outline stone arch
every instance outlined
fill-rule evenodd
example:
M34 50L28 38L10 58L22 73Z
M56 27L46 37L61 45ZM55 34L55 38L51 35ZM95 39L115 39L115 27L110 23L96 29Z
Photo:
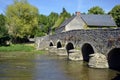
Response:
M61 48L62 46L61 42L59 41L57 41L57 48Z
M74 46L72 42L70 42L66 44L66 49L69 54L69 50L74 49Z
M112 49L108 54L108 58L107 56L108 60L109 68L120 71L120 48L116 48Z
M82 47L81 51L82 49L83 60L89 62L90 55L89 57L89 55L94 53L94 50L92 46L90 45L92 44L86 43L85 44L84 43Z
M53 41L50 41L49 46L54 46L54 45Z

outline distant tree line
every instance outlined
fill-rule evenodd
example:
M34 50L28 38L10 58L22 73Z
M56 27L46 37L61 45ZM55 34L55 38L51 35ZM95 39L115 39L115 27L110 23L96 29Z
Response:
M11 40L11 42L16 43L27 42L29 38L34 38L36 36L44 36L49 34L53 34L56 28L59 27L62 22L68 18L70 18L72 16L64 7L62 10L60 14L53 12L52 12L47 16L43 14L39 14L38 9L34 6L30 4L29 4L27 0L14 0L14 3L8 6L4 15L2 14L0 14L0 45L2 45L6 43L6 41ZM109 13L105 13L105 11L101 8L98 6L93 7L88 10L88 13L83 13L86 14L110 14L114 19L118 27L120 27L120 5L116 5Z

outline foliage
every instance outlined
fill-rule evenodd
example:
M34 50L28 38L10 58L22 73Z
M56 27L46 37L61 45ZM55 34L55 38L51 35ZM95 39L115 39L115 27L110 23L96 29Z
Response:
M5 25L6 22L5 17L3 14L0 14L0 38L4 37L7 33L7 29Z
M38 19L39 26L38 30L36 32L36 36L42 36L50 34L53 30L52 29L54 28L52 28L58 18L59 15L57 13L53 12L51 12L49 16L48 16L41 14L39 16L39 21Z
M58 13L53 12L52 11L48 17L48 19L52 26L53 25L54 25L59 16Z
M88 14L105 14L103 9L98 6L94 6L96 7L93 7L88 10Z
M10 39L11 39L9 35L6 35L0 38L0 46L9 46L10 44L6 42L10 41Z
M120 27L120 5L116 5L108 14L111 14L115 21L118 27Z
M36 33L35 37L39 37L44 36L47 34L40 29L42 28L38 28L36 31Z
M19 37L23 38L24 36L28 36L27 37L31 35L32 35L36 34L34 33L38 26L38 17L37 19L38 15L38 9L35 7L31 5L26 1L28 0L15 0L13 4L8 6L6 11L6 15L7 23L9 31L9 35L10 33L14 38Z
M59 18L55 23L54 28L56 28L60 26L65 19L63 17L59 17Z
M38 18L38 22L39 26L36 32L36 36L44 36L47 32L46 27L47 29L46 25L48 24L48 17L46 15L40 14Z
M71 16L70 13L67 12L65 8L63 8L63 10L60 14L60 16L58 13L52 12L47 16L42 14L40 14L38 18L38 22L39 26L36 31L36 36L42 36L47 35L53 33L54 33L56 27L60 26L60 25L63 21Z
M8 36L8 32L6 26L6 18L5 20L6 17L2 14L0 14L0 46L3 45L7 45L6 42L7 41L11 40L10 39L9 34Z
M51 31L54 32L54 27L53 27L55 23L58 19L59 16L58 13L53 12L52 11L48 17L48 22L50 25L49 24L50 28L50 33Z
M63 12L61 12L59 17L57 21L55 22L54 27L55 28L59 27L61 24L62 23L64 23L62 22L71 17L71 14L69 12L68 13L64 7L62 11Z

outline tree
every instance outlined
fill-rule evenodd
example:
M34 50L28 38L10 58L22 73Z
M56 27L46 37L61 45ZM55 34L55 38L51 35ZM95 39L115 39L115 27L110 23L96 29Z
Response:
M31 5L26 1L28 0L14 0L14 3L13 4L8 6L6 12L6 18L9 31L9 35L10 33L14 38L21 37L19 38L27 37L31 35L35 35L35 33L34 33L38 26L38 9L35 7Z
M5 41L9 41L10 39L9 34L8 36L8 31L6 27L6 17L2 14L0 14L0 47L2 45L6 46L4 45L9 45L5 43L7 42Z
M48 17L46 15L40 14L38 18L38 20L39 28L37 29L36 36L45 36L43 35L47 34L48 29L47 31L46 28L47 23L48 25Z
M62 22L71 17L71 14L67 12L65 8L63 8L62 12L61 12L59 17L57 21L55 23L54 28L56 28L60 26L62 24L60 23L64 23Z
M111 14L115 21L118 27L120 27L120 5L117 5L114 7L113 8L108 14Z
M51 25L54 25L59 16L58 13L53 12L52 11L48 17L49 21L53 24Z
M51 30L48 32L52 33L50 32L54 32L54 27L53 27L55 23L58 19L59 16L58 13L53 12L52 11L48 17L49 29Z
M7 29L5 25L6 22L5 17L3 14L0 14L0 38L5 36L7 33Z
M65 8L63 8L61 14L60 12L60 17L64 17L65 19L71 17L71 14L68 12L67 12Z
M53 32L54 30L53 31L53 26L57 20L59 15L57 14L59 13L51 12L49 16L48 16L41 14L39 16L39 29L36 36L44 36L46 34L47 35Z
M88 10L88 14L105 14L103 9L98 6L94 6L96 7L93 7Z

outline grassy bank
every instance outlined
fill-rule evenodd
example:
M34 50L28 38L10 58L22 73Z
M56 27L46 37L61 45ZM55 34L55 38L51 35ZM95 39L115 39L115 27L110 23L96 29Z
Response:
M36 50L34 45L28 44L13 44L9 46L1 46L0 48L0 52L26 52L39 53L41 54L45 52L46 51L38 51Z

